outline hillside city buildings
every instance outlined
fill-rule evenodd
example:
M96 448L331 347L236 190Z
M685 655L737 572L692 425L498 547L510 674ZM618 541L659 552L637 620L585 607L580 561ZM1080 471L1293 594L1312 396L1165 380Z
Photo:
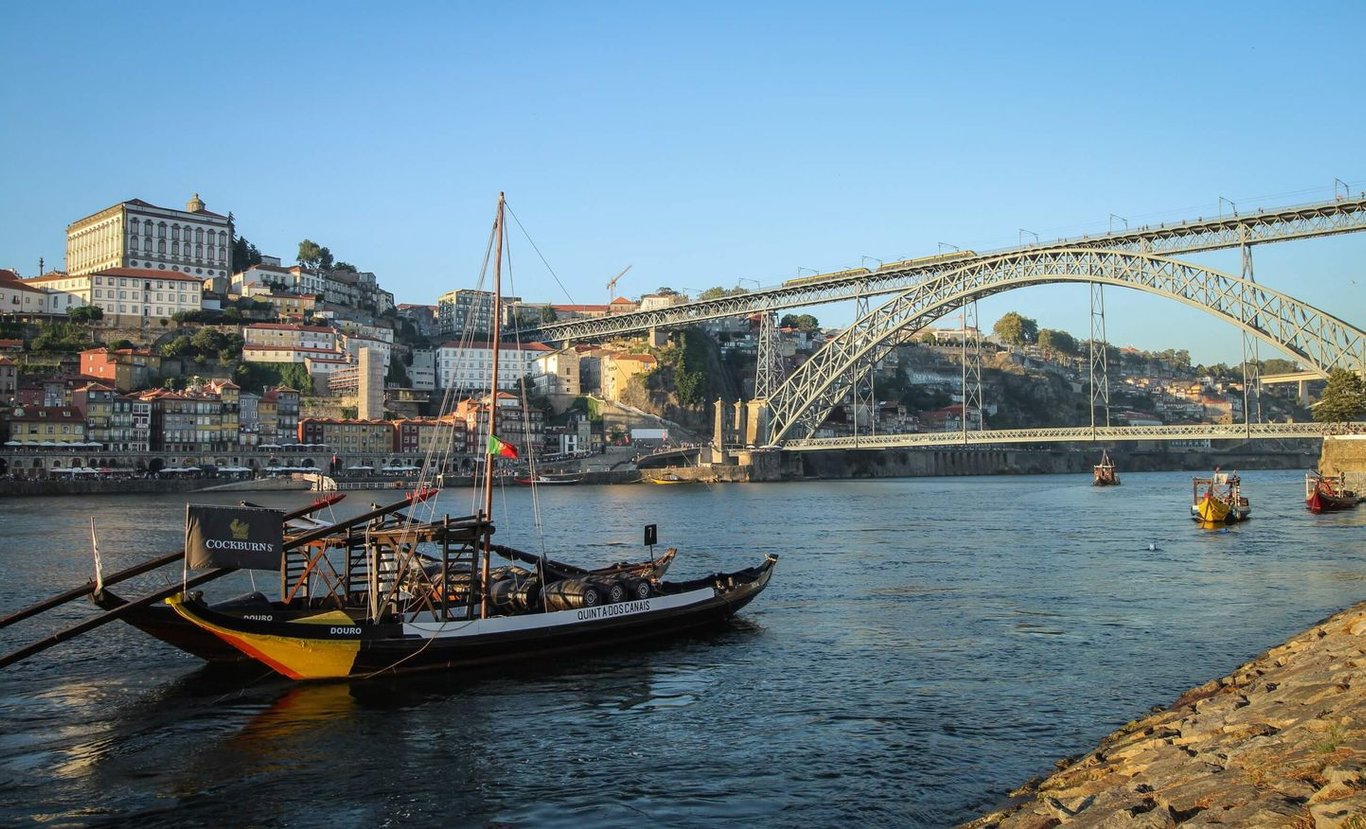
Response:
M461 288L439 293L432 304L396 303L375 274L348 267L321 269L263 254L258 263L234 263L234 214L211 212L197 193L180 210L132 198L78 219L66 227L66 268L23 278L14 270L0 269L0 320L33 324L67 321L77 309L98 308L103 318L90 329L91 343L70 359L48 360L39 372L23 339L0 339L0 440L11 451L96 447L110 453L174 453L186 457L281 446L319 446L339 453L428 453L439 444L457 452L478 452L492 405L532 452L583 451L607 437L585 431L586 423L549 425L542 412L512 393L522 387L560 412L582 396L637 403L645 399L645 379L661 366L655 352L626 342L555 349L539 342L499 342L500 390L491 400L486 386L493 358L491 292ZM957 345L982 333L961 327L929 330L874 368L874 390L910 381L935 403L915 410L894 401L867 401L839 410L820 429L824 437L870 428L904 431L976 428L1000 416L993 406L965 406ZM1118 369L1112 375L1142 404L1116 410L1120 422L1150 423L1241 418L1242 398L1235 387L1211 379ZM684 294L663 289L636 299L618 297L599 305L540 303L507 296L502 326L529 321L582 319L661 308L689 300ZM202 335L240 337L240 353L227 355L268 373L290 368L289 380L243 390L228 376L200 378L200 371L227 373L202 352L186 357L182 344ZM758 353L758 325L751 319L705 322L722 363L751 364ZM1077 390L1085 367L1024 348L1006 354L1024 368ZM823 331L783 329L777 352L789 370L824 343ZM741 381L740 396L751 396L753 379Z

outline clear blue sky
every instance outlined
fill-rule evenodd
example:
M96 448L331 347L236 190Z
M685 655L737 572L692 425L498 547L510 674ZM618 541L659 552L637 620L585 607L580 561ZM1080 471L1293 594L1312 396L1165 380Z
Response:
M1014 245L1023 227L1045 239L1106 229L1112 212L1136 224L1216 214L1223 196L1242 209L1331 198L1334 178L1366 191L1366 127L1360 43L1366 20L1364 3L748 3L139 3L17 3L6 9L0 65L0 264L32 276L40 258L61 267L67 223L128 198L181 207L194 191L264 252L291 262L303 237L328 246L338 258L374 272L400 302L432 302L441 290L473 286L500 189L564 285L559 287L518 232L513 238L515 292L530 301L605 303L607 280L630 264L617 293L778 283L805 267L825 271L937 252L939 241L979 250ZM1257 279L1366 326L1365 235L1256 248ZM1188 348L1197 361L1239 360L1240 335L1199 312L1123 290L1107 297L1110 340L1120 345ZM984 324L1011 309L1084 337L1090 331L1087 292L1081 286L1012 291L982 305ZM1237 252L1195 260L1236 273ZM852 308L816 310L826 324L846 324Z

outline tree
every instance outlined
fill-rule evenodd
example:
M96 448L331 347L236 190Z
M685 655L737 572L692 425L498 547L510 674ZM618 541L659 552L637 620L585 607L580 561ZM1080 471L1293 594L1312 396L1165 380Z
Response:
M262 255L259 250L244 237L239 236L233 240L232 253L232 267L234 272L240 272L246 270L262 261Z
M1037 340L1039 347L1068 356L1077 353L1077 342L1068 332L1051 329L1044 329L1038 332Z
M788 314L782 317L779 321L779 326L783 328L794 328L800 331L808 333L814 332L819 330L819 323L816 317L809 314L802 314L798 315Z
M193 353L194 349L191 336L186 335L180 335L160 347L161 356L171 358L187 356Z
M1288 360L1277 358L1262 361L1260 374L1269 375L1294 373L1301 370L1296 363Z
M1337 368L1330 371L1328 381L1318 403L1314 405L1312 412L1314 420L1318 422L1344 422L1361 420L1366 417L1366 384L1358 374L1345 369Z
M546 305L541 308L540 315L540 321L543 323L550 323L558 321L558 315L555 309L551 305Z
M101 320L104 315L102 307L90 305L70 307L67 312L69 319L73 322L84 324L91 323Z
M344 271L357 274L358 270L353 264L342 261L338 261L330 268L335 271Z
M748 291L742 287L728 288L717 286L705 290L700 293L697 298L699 300L705 300L718 299L733 296L740 296L748 293Z
M1038 335L1038 326L1035 320L1023 317L1014 311L1005 314L993 327L993 332L1001 341L1013 346L1022 346L1036 342Z
M321 246L309 239L305 239L299 243L297 259L300 265L316 270L331 269L334 263L333 255L327 247Z

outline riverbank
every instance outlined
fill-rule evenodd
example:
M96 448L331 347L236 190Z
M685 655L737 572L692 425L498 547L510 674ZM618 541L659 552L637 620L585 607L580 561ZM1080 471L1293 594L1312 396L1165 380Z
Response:
M1356 829L1366 824L1366 682L1359 678L1366 661L1366 606L1366 601L1324 620L1227 675L1185 692L1172 705L1114 731L1087 755L1058 763L1059 770L1046 778L1032 780L1011 793L1011 803L962 826L966 829L1036 829L1060 825L1164 827L1177 825L1282 826Z

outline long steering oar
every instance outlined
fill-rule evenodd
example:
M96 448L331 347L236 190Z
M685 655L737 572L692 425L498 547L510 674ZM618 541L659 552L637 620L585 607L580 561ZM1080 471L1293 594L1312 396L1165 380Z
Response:
M65 603L88 596L94 589L96 584L93 579L83 585L22 609L0 619L0 629ZM182 550L155 558L103 577L103 584L108 586L180 560L185 556ZM305 507L285 514L284 520L297 519L311 514L340 501L346 495L337 494Z
M0 669L128 614L134 610L236 571L236 568L221 568L208 571L179 584L168 587L105 612L93 618L57 632L35 643L0 657ZM293 537L285 542L283 550L293 549L330 535L340 529L346 529L434 497L438 490L428 489L411 493L401 501L325 527ZM313 511L321 507L313 506L301 514Z

